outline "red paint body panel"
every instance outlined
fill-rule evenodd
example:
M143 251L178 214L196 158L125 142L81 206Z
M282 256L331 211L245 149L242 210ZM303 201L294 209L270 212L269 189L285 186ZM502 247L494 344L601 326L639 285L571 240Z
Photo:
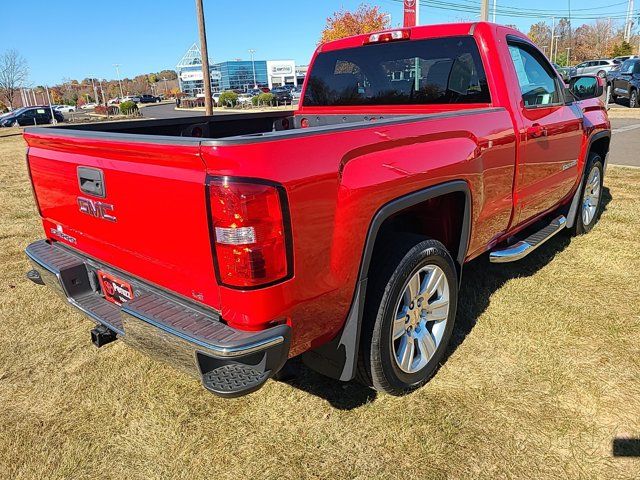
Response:
M132 274L220 311L223 319L238 329L261 330L274 321L285 321L293 327L291 357L330 339L342 327L352 301L368 230L375 213L388 201L427 187L454 180L466 181L471 193L471 234L466 259L474 258L563 203L569 202L579 183L591 135L610 128L605 111L599 99L531 111L524 109L516 75L507 50L506 35L523 36L517 31L481 22L472 27L486 72L492 103L474 105L390 106L368 111L360 107L338 108L299 107L296 115L306 117L323 114L424 115L422 119L364 125L348 129L300 133L296 130L268 139L239 143L163 144L160 136L155 143L128 142L124 133L115 140L69 138L56 131L40 135L27 133L30 166L47 236L55 241L66 241L49 233L59 225L78 240L73 247ZM293 278L265 288L245 291L216 285L207 220L204 182L206 175L241 177L269 180L284 185L289 206L293 241ZM112 224L79 212L75 201L79 193L75 170L78 165L102 168L107 179L107 202L113 204L117 222ZM411 40L435 37L470 34L472 23L411 28ZM360 46L367 36L358 36L320 46L322 51ZM544 123L548 136L532 139L526 132L535 123ZM456 111L459 115L437 115Z
M194 292L207 304L219 310L219 293L214 276L204 196L205 167L199 155L199 145L189 146L131 143L97 140L56 138L26 134L29 150L29 163L47 237L57 241L65 241L51 232L61 226L64 233L75 238L77 243L69 245L109 264L162 287L168 288L191 299L198 299ZM106 187L106 203L113 205L113 214L117 220L113 223L81 213L77 204L77 196L86 197L79 189L76 170L79 165L99 168L104 172Z

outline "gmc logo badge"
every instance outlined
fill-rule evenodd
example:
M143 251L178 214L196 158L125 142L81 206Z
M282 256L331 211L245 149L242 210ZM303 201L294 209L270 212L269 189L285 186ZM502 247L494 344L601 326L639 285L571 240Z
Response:
M116 217L112 215L113 209L113 205L97 201L82 197L76 197L80 212L84 213L93 217L113 222L117 221Z

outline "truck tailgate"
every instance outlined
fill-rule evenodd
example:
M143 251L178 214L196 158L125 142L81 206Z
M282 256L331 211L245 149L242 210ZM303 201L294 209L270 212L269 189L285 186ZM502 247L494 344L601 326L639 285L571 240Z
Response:
M219 310L219 290L215 278L209 232L205 190L205 167L200 156L200 143L195 139L156 139L152 142L128 141L123 138L86 136L78 137L68 132L25 132L25 138L29 146L28 161L35 193L47 236L121 270Z

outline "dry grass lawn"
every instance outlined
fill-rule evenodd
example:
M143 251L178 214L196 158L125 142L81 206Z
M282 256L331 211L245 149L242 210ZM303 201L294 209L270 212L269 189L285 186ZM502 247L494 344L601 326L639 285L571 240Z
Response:
M378 395L355 384L338 384L300 367L299 378L291 383L270 382L256 394L234 400L223 400L206 393L197 382L117 342L99 350L89 344L90 321L66 307L62 301L24 278L28 265L22 252L28 243L42 236L24 166L24 146L20 136L0 138L0 479L20 479L319 478L640 478L640 458L613 456L613 439L640 437L640 220L639 211L640 169L610 168L605 182L610 190L602 220L591 234L571 240L561 234L523 262L505 266L490 265L485 257L471 263L466 271L454 347L445 364L426 387L404 398Z

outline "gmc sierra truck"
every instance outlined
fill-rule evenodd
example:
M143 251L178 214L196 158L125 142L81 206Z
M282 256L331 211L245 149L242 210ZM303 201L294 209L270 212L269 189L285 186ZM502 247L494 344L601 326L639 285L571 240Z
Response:
M610 141L610 124L600 96L604 87L597 77L577 76L567 87L543 53L520 32L490 23L462 23L399 29L347 38L320 45L313 57L297 110L289 111L26 128L27 163L46 238L27 246L31 281L44 284L98 324L90 334L97 347L118 339L196 376L209 391L228 398L255 391L280 371L287 360L299 356L311 368L344 382L356 378L377 390L400 396L424 384L436 370L453 332L463 264L487 252L492 263L520 260L559 232L587 233L595 224L601 207L603 178Z

